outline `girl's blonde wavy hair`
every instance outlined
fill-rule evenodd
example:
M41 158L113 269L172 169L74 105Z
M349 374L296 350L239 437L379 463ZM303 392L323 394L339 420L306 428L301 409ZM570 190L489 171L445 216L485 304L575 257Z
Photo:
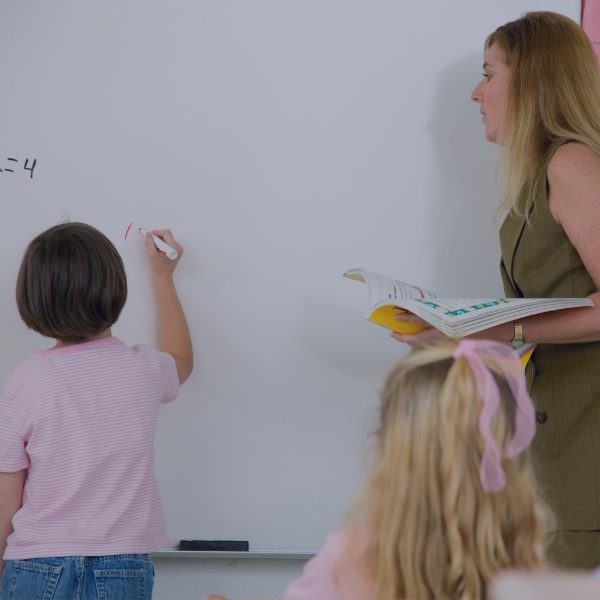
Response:
M529 12L519 19L505 24L488 36L484 46L487 51L493 44L502 51L511 74L502 137L505 150L506 184L504 207L516 214L526 215L532 201L546 184L546 173L549 160L556 149L566 141L579 141L600 154L600 66L588 37L577 23L565 16L551 12Z
M336 580L343 597L406 598L485 598L490 579L502 569L532 570L542 565L544 535L552 524L547 510L538 500L526 457L502 461L508 483L499 493L485 493L480 478L480 466L484 442L478 429L482 404L471 369L465 358L451 358L457 343L445 341L415 350L390 372L381 395L381 421L376 435L377 447L373 465L347 518L350 532L368 531L369 547L361 546L361 535L352 535L344 555L336 568ZM493 421L493 434L502 450L514 434L515 402L509 387L500 370L490 360L484 360L498 383L502 403ZM368 588L360 589L360 580L369 582Z

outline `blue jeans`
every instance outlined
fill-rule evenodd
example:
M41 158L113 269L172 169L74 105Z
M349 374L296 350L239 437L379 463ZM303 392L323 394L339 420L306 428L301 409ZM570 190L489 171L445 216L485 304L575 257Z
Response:
M103 556L77 556L38 558L6 561L0 592L0 600L151 600L154 580L154 571L151 559L148 554L122 554Z

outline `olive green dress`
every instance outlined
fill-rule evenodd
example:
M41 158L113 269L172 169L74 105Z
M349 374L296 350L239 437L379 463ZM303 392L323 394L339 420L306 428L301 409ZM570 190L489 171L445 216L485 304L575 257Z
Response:
M561 566L590 567L600 564L600 342L571 344L538 344L528 367L527 377L536 410L537 432L531 448L533 469L541 492L555 513L558 532L549 549L549 559ZM501 226L500 239L502 256L501 271L506 294L511 297L584 297L596 291L596 286L561 226L554 219L549 210L546 188L536 195L528 211L528 218L509 215Z

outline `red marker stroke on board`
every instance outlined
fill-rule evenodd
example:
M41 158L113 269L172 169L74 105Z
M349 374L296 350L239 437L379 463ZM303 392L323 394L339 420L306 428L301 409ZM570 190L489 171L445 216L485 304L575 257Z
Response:
M178 252L171 246L159 237L152 233L153 241L157 249L162 252L171 260L175 260L178 256ZM125 235L126 240L129 233L132 228L136 229L144 238L147 232L145 229L130 222L126 230Z

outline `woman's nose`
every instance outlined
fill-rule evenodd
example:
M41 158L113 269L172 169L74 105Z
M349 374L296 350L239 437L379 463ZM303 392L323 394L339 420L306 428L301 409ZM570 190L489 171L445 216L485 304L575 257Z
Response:
M482 99L482 94L481 90L482 86L482 82L480 82L473 90L471 93L470 97L472 101L476 102L481 103Z

